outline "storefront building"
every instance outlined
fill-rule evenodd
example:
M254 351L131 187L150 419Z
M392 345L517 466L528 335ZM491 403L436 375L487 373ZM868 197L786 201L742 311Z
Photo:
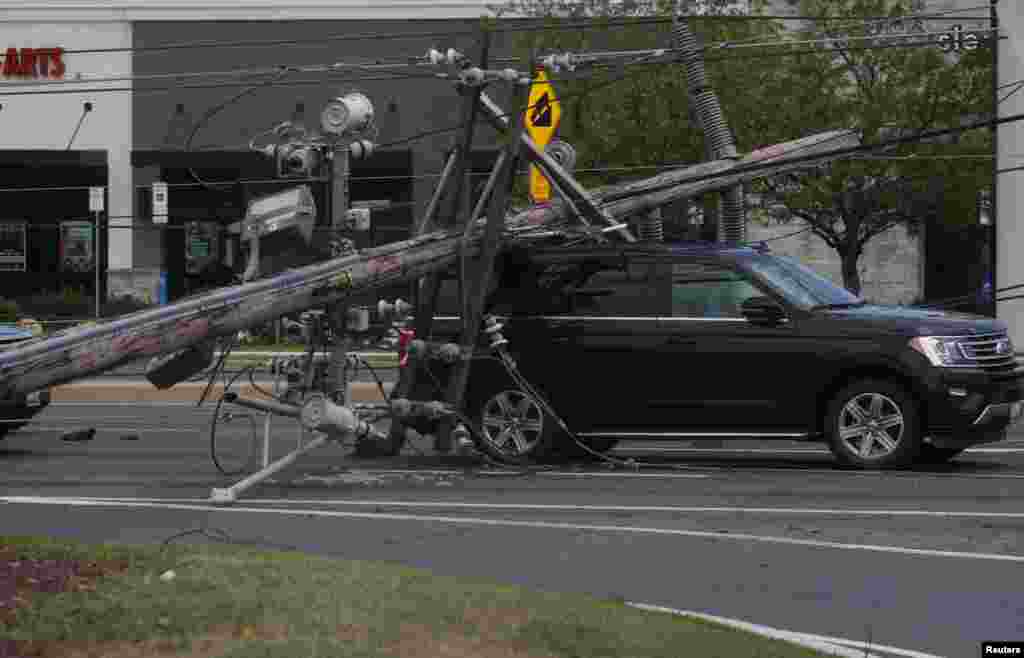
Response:
M2 297L19 298L43 290L59 290L62 285L93 289L96 247L94 226L97 218L115 223L132 214L132 194L130 169L132 110L130 93L106 93L111 83L84 81L119 76L131 71L131 23L106 18L92 22L55 20L44 12L21 21L5 10L12 17L0 23L0 75L0 274L4 279ZM117 272L133 266L132 241L129 233L112 229L106 239L101 235L100 269ZM102 189L102 214L90 209L90 186ZM130 87L130 80L116 84Z
M410 0L375 4L336 2L242 2L213 9L188 3L135 0L107 9L101 1L74 7L42 0L24 8L6 9L0 28L0 173L0 276L4 276L3 298L20 299L74 289L92 296L98 252L102 298L130 295L152 303L171 300L196 289L225 282L224 268L239 265L236 225L251 199L298 184L310 184L325 220L324 183L278 179L274 161L249 149L250 140L287 119L316 128L322 107L330 98L355 89L373 100L380 147L370 159L352 162L352 201L390 201L390 208L374 212L374 230L361 240L379 243L403 238L431 192L455 132L388 146L390 142L458 122L459 98L450 82L431 79L422 69L375 74L339 67L329 73L308 70L337 63L400 62L424 55L430 47L456 47L474 55L479 17L491 14L483 2ZM205 113L251 85L269 80L262 72L287 66L303 68L252 92L206 121ZM153 182L167 184L167 222L153 222ZM435 37L401 37L401 33L435 33ZM102 189L102 211L98 205L93 187Z

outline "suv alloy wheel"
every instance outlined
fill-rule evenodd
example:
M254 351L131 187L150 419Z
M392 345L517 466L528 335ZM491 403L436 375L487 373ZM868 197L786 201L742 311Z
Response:
M909 465L919 456L922 442L918 405L899 384L885 380L863 380L854 383L840 391L831 402L826 420L826 434L832 452L843 465L861 468L889 468Z

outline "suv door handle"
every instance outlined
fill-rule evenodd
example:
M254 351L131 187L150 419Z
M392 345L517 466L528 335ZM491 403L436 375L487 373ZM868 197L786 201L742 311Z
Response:
M671 345L684 346L697 346L697 339L693 338L689 338L676 336L671 336L667 339L667 343Z

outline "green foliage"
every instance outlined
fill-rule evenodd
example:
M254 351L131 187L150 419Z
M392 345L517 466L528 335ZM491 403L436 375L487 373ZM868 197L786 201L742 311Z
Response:
M9 324L15 323L20 318L20 312L19 305L14 300L0 299L0 323Z
M46 292L34 294L19 301L22 314L41 320L81 320L95 317L95 304L94 297L81 288L66 287L59 292ZM101 313L104 318L122 315L146 309L153 306L133 297L125 295L111 297L101 304Z
M855 17L900 17L922 11L920 0L792 0L795 13L823 18L802 27L773 20L730 20L709 16L689 19L691 27L709 48L706 54L707 72L741 151L838 128L858 128L867 144L983 120L992 114L991 50L986 47L957 56L946 55L934 44L902 47L912 42L876 39L886 26ZM990 184L993 167L990 130L975 130L956 137L908 144L887 150L883 156L835 163L814 173L761 182L753 187L772 206L783 209L780 218L801 220L841 255L846 286L859 293L856 264L867 241L897 225L936 221L964 223L976 222L978 192ZM682 65L634 65L624 69L557 74L554 84L564 107L559 136L576 146L579 155L578 170L671 162L692 163L705 160L703 135L691 117ZM522 33L515 46L520 55L571 51L624 50L669 47L671 24L642 22L643 17L669 15L671 3L610 3L599 0L514 0L504 8L508 14L532 16L551 29ZM578 174L581 181L590 186L643 177L654 170ZM563 17L596 17L608 24L591 30L554 28ZM828 46L795 44L783 55L780 48L748 45L821 39L834 39ZM943 30L946 23L924 24L914 18L902 20L902 30ZM765 5L752 2L755 14ZM715 48L728 41L733 48Z

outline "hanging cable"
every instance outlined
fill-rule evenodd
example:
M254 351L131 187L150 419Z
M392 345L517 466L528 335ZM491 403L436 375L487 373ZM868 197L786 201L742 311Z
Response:
M249 87L210 109L206 111L192 129L186 141L185 151L190 152L192 142L201 128L215 116L228 107L250 94L265 87L271 86L285 77L292 70L288 67L282 67L277 76L271 79ZM193 167L189 166L188 171L196 182L209 191L220 191L204 183L196 173Z

